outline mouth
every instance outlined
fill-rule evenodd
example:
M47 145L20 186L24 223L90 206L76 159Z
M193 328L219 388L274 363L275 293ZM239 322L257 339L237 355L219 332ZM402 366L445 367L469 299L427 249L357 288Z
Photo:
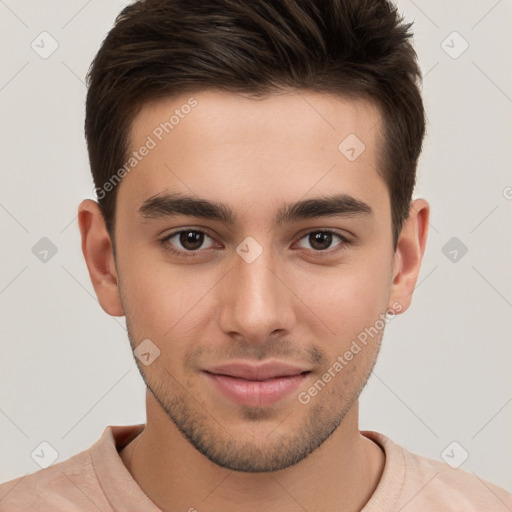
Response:
M310 369L278 362L268 362L257 365L241 362L213 367L203 371L212 387L233 402L239 405L258 407L270 405L282 399L294 391L304 380L311 371Z

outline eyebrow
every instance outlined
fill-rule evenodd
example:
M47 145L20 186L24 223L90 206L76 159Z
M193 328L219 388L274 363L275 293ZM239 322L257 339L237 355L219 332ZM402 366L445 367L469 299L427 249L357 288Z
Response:
M177 193L160 193L146 199L137 211L143 218L152 219L158 219L185 215L217 221L230 225L236 224L237 216L231 208L223 203ZM373 211L369 205L347 194L338 194L330 196L313 198L283 205L277 212L274 221L274 225L306 219L328 216L339 216L348 217L373 214Z

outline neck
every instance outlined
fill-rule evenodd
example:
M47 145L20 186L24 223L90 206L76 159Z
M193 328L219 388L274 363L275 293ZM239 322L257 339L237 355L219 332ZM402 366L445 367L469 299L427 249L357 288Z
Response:
M358 426L358 404L357 400L336 431L321 446L300 462L284 470L265 473L246 473L234 471L216 465L196 450L168 418L149 392L147 398L147 420L145 430L120 452L121 459L137 483L153 502L164 512L179 511L213 512L218 510L251 512L256 511L276 512L341 510L348 512L361 510L372 495L380 479L384 465L384 455L380 447L360 434Z

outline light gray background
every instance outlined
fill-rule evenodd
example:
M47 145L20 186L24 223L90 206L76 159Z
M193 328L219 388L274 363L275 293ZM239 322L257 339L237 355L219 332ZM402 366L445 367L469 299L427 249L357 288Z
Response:
M399 8L415 25L415 42L424 74L424 96L429 122L416 195L428 198L432 207L431 228L424 262L411 310L392 321L387 328L380 359L361 400L361 428L381 431L412 451L437 459L449 443L455 440L470 454L462 468L512 491L512 387L511 383L512 241L511 109L512 103L511 0L400 1ZM124 2L119 0L28 1L0 0L2 63L0 70L1 132L1 173L0 218L2 230L0 290L1 317L0 404L0 482L40 469L29 454L44 440L57 449L59 462L92 445L108 424L133 424L145 421L144 386L130 352L123 319L108 317L98 305L80 249L76 212L80 199L93 196L83 131L86 70ZM59 48L45 60L30 47L44 30L58 42ZM42 237L48 237L59 251L44 264L31 251ZM453 263L441 250L455 236L469 249ZM456 59L447 54L461 50L463 41L452 35L442 43L455 30L469 43L469 48Z

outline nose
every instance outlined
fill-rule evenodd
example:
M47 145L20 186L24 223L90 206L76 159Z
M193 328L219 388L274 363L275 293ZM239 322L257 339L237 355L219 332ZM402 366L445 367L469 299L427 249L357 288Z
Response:
M270 250L265 248L261 254L252 262L248 262L237 254L234 255L234 266L223 281L222 288L220 292L221 309L219 319L221 329L235 339L249 343L261 343L268 341L269 337L278 335L289 334L295 320L292 285L286 282L285 270L282 265L278 265Z

